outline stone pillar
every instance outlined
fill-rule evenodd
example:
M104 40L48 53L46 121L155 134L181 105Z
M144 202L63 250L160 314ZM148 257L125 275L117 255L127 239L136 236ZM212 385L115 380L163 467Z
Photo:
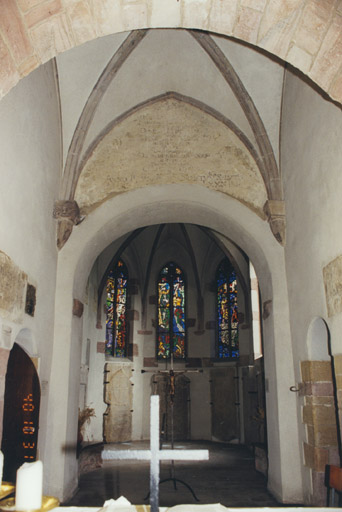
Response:
M330 361L303 361L301 365L302 382L300 385L300 396L304 397L303 414L303 421L306 426L306 434L307 442L304 442L304 461L306 466L312 469L312 485L313 489L312 500L312 505L319 506L324 506L326 497L326 488L324 484L324 480L325 464L332 464L339 465L339 461L337 443L337 432L333 391L331 365Z

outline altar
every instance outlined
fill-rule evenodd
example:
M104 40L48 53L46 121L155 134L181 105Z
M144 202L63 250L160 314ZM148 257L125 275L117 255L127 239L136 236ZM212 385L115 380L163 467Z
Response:
M207 505L203 504L201 505L177 505L173 507L159 507L159 512L165 512L169 511L176 512L221 512L231 510L219 504L209 504ZM56 512L109 512L108 507L102 507L98 508L94 507L59 507L52 510ZM150 512L150 505L130 505L132 506L113 508L109 507L111 512Z

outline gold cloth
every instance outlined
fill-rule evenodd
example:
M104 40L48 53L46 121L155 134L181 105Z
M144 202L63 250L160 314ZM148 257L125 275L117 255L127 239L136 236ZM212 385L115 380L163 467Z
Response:
M36 509L35 512L39 511L42 512L47 512L50 510L59 506L59 501L57 498L49 496L43 496L42 499L42 506L40 509ZM0 504L0 510L7 512L16 512L15 505L15 499L14 497L3 500ZM32 512L28 510L24 512Z

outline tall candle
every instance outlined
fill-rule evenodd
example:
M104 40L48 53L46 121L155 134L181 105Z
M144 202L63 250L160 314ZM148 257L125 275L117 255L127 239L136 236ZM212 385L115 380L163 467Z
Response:
M2 484L3 470L4 456L2 452L0 450L0 488Z
M15 510L29 510L40 509L42 504L42 489L43 465L41 461L38 461L30 463L25 463L18 469L16 483L15 506Z

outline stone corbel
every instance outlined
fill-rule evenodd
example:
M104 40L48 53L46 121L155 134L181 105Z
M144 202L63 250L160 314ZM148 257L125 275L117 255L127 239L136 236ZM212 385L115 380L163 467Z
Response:
M73 315L79 318L81 318L83 314L84 308L84 306L82 302L77 299L73 299L73 309L72 311Z
M285 205L284 201L280 200L267 200L264 206L264 212L266 216L270 226L272 232L278 242L283 246L285 246L286 236L286 226L285 209Z
M53 212L53 217L58 220L57 237L57 246L59 250L63 247L70 236L74 225L78 225L84 219L80 215L80 211L77 202L73 200L56 200Z

